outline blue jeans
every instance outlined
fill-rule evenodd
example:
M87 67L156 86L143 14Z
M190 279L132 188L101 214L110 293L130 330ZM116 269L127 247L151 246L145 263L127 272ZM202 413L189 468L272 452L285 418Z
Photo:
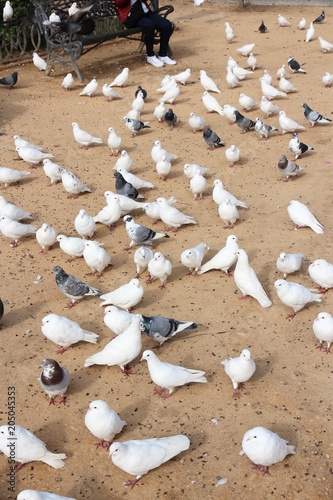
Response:
M144 34L146 49L147 56L150 57L154 55L154 38L155 30L158 30L160 33L160 43L159 56L163 57L167 56L169 40L173 32L173 25L170 21L163 17L157 14L151 12L147 12L143 17L139 19L136 25L144 28Z

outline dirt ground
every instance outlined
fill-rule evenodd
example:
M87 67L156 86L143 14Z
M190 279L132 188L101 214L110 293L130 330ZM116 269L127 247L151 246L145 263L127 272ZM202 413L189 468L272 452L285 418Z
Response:
M333 55L321 52L317 35L332 42L333 8L326 8L326 23L315 27L315 40L305 44L305 32L296 28L302 16L309 22L322 11L317 7L248 7L241 13L236 6L219 3L205 3L196 9L190 1L177 1L171 17L177 27L171 42L177 66L157 69L146 64L143 54L137 53L137 42L121 40L101 47L80 60L86 83L96 76L100 87L94 98L78 97L84 85L77 80L74 89L66 92L60 85L67 71L58 67L48 78L31 64L18 65L19 82L13 90L1 89L1 165L24 170L29 167L15 155L13 135L18 134L54 154L54 161L74 171L93 191L70 201L60 183L50 188L40 165L20 183L1 192L7 200L33 213L38 228L46 221L60 233L76 236L74 220L81 207L94 216L105 205L103 191L115 189L112 167L116 160L107 147L108 127L113 126L123 138L122 147L134 158L134 173L155 184L155 189L143 191L148 201L175 195L177 208L196 218L197 225L184 226L168 240L157 242L157 248L172 261L173 271L165 289L159 290L157 281L147 286L145 273L141 279L146 294L136 311L198 322L198 330L186 332L164 345L158 354L162 360L207 371L208 383L185 386L165 401L154 395L146 364L135 359L132 376L126 378L117 367L95 366L83 369L84 360L105 346L113 335L103 322L103 311L97 298L85 298L71 310L65 309L66 299L58 290L51 270L56 264L106 293L129 281L135 274L133 254L122 251L128 241L122 219L112 233L100 223L93 238L102 241L114 264L101 278L84 276L90 271L82 258L66 264L67 257L58 246L43 255L34 237L25 238L16 249L10 248L10 240L1 236L1 296L6 309L1 325L1 424L7 424L7 387L16 387L16 423L32 431L47 444L48 449L68 454L65 468L57 470L39 462L30 463L16 474L16 494L8 492L8 463L5 455L0 456L1 498L12 499L23 489L34 488L80 499L203 499L330 498L333 485L331 457L333 453L332 410L332 356L317 350L312 324L320 311L333 312L332 293L326 294L322 302L303 309L293 320L285 319L290 310L280 302L272 284L281 276L274 265L280 252L301 252L305 258L300 272L288 279L313 288L307 268L318 257L332 262L332 126L309 128L300 105L304 101L317 111L332 117L332 91L320 82L325 71L333 72ZM217 82L222 95L213 94L222 105L229 103L237 108L240 91L259 101L261 97L259 78L267 68L277 86L276 71L292 54L309 73L288 75L298 91L274 102L307 129L299 135L302 141L313 146L314 151L297 160L305 171L295 182L282 182L276 164L281 153L293 158L287 147L291 136L273 134L268 141L260 141L254 131L244 134L216 112L208 115L201 100L203 90L198 79L202 68ZM185 433L192 443L188 451L142 478L132 491L122 485L130 476L114 466L104 449L95 449L95 439L84 426L84 417L90 401L103 398L128 424L116 440L157 437ZM241 294L232 278L218 271L189 277L179 258L182 251L204 241L212 249L204 258L205 262L223 247L230 231L224 229L211 195L214 180L220 177L228 190L249 205L233 229L274 306L264 310L255 300L239 301ZM252 470L249 458L239 455L243 434L254 426L264 426L276 432L296 446L296 454L271 467L271 474L263 476ZM98 344L79 343L61 355L55 354L57 346L41 335L41 319L50 312L66 316L100 335ZM184 86L172 107L180 120L173 130L156 120L152 113L161 95L156 92L162 78L188 68L192 70L190 82ZM42 359L52 357L68 368L71 375L67 405L48 406L48 398L37 383ZM249 348L258 368L238 400L232 398L232 385L219 361L239 355L243 348ZM241 161L230 169L223 149L208 150L201 133L193 134L187 122L190 111L202 115L228 146L235 144L241 149ZM237 54L236 49L251 42L260 67L237 88L229 90L225 78L228 56L233 56L243 68L247 59ZM323 225L326 233L318 235L309 229L294 231L286 209L292 198L305 202ZM147 89L148 97L142 116L152 126L133 138L121 119L129 110L138 84ZM195 201L183 172L184 163L197 163L208 168L207 187L203 201ZM157 139L178 157L166 182L158 178L149 152ZM125 67L130 69L129 85L118 90L123 99L107 102L100 89ZM104 140L102 145L79 150L72 134L72 121ZM225 42L224 21L229 21L235 32L234 44ZM276 15L281 11L292 23L291 27L279 28ZM151 227L152 221L142 211L133 212L137 221ZM262 19L269 29L265 35L256 31ZM259 107L245 115L264 118ZM144 336L143 349L153 348L153 342ZM265 121L279 128L276 114ZM228 479L224 485L216 486L221 477ZM155 228L161 232L165 225L160 221ZM12 70L3 66L1 77Z

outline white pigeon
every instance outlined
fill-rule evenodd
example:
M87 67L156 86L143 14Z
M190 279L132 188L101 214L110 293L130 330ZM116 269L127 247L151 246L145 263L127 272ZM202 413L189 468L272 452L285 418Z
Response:
M280 14L278 14L278 23L280 27L286 27L291 25L291 22L282 15Z
M166 258L161 252L155 252L152 259L148 263L148 268L149 277L146 283L150 283L154 280L159 279L161 283L159 286L161 289L166 287L166 283L168 278L172 272L172 265L171 261Z
M149 248L145 246L141 246L135 251L133 259L136 266L136 278L139 278L141 273L146 270L150 261L151 260L152 260L154 256L153 251Z
M118 308L115 306L106 306L104 313L104 317L103 319L105 324L115 335L119 335L123 333L130 325L132 321L133 314Z
M225 150L225 154L231 168L236 162L238 162L240 159L240 149L235 145L231 145L230 147Z
M68 15L71 16L75 14L75 13L79 11L79 9L77 3L78 2L73 2L69 8L68 9Z
M0 232L6 237L12 239L10 246L14 248L18 246L18 241L22 238L31 234L35 234L38 228L29 224L23 224L19 222L12 219L6 215L0 215Z
M253 72L241 67L237 64L231 68L235 76L240 80L244 80L248 75L253 74Z
M0 165L0 182L4 183L4 188L6 188L11 184L18 182L25 176L31 174L31 172L27 171L21 171L13 169L6 167L1 167Z
M205 243L200 243L195 247L184 250L181 254L180 259L182 264L189 269L188 275L192 275L194 270L194 274L198 274L198 271L200 267L205 254L205 250L211 250Z
M333 83L333 74L328 72L325 72L322 78L322 83L323 83L325 87L330 87Z
M49 21L53 23L61 22L61 20L60 16L59 16L54 12L52 12L49 17Z
M171 163L167 158L166 156L162 156L164 157L156 163L156 171L159 177L160 178L164 181L170 173L171 171Z
M232 382L234 390L233 395L235 398L239 397L239 390L243 388L245 382L247 382L254 374L256 370L256 366L255 363L251 357L251 352L247 349L243 349L239 357L232 358L226 359L220 362L224 365L225 373L228 375Z
M121 167L127 170L128 171L130 171L133 165L133 160L132 158L126 150L122 150L121 153L120 157L117 160L113 168L115 170L117 170L118 167Z
M258 66L258 63L257 58L253 55L252 51L247 58L247 63L248 67L250 67L253 72Z
M180 94L180 89L177 83L175 81L174 84L168 89L166 91L162 97L161 98L161 99L163 102L167 102L173 104L176 99Z
M286 75L286 65L284 64L277 70L276 75L279 80L281 77Z
M226 33L230 33L233 32L233 29L229 23L230 22L226 22L224 23L225 25L225 31Z
M48 450L45 443L38 438L31 432L16 423L14 426L8 425L4 425L0 426L0 449L4 454L6 456L20 463L16 470L19 470L24 464L35 461L41 461L52 467L57 469L65 466L64 460L68 457L62 453L53 453ZM15 445L11 447L8 445L10 441L15 443Z
M55 229L51 226L46 223L43 223L41 227L36 231L36 239L39 244L42 248L43 249L39 252L41 253L45 253L43 252L50 250L57 240L57 233Z
M67 497L53 493L43 491L43 492L35 490L29 489L25 489L20 492L17 497L17 500L76 500L73 498ZM59 17L59 21L60 23L60 19Z
M316 259L313 263L308 266L308 271L313 281L319 285L321 293L327 293L328 289L333 288L333 264L332 264L324 259Z
M98 272L97 276L100 277L103 275L103 272L107 266L112 265L110 256L105 249L101 247L99 243L94 241L86 241L85 248L83 253L83 257L87 265L91 270L90 276Z
M262 77L266 83L268 83L270 86L272 83L272 76L271 76L269 71L266 69L265 69Z
M224 222L227 225L223 227L226 229L233 229L234 225L239 218L239 213L237 207L231 202L229 198L226 198L219 204L218 209L218 213L220 217Z
M226 39L228 43L231 43L233 40L235 36L233 29L229 30L231 31L227 31L226 29L225 33Z
M203 95L202 96L202 101L208 112L216 112L222 116L224 115L223 109L222 107L215 98L215 97L211 95L208 91L204 91Z
M158 140L156 140L151 151L151 157L155 164L156 163L164 157L164 156L170 161L177 159L177 155L167 152L162 146L162 142Z
M320 36L318 38L320 45L320 46L324 53L331 52L333 51L333 43L331 43L327 41Z
M115 411L109 407L108 403L103 400L94 400L89 404L89 408L85 416L85 425L92 434L100 440L95 446L101 446L108 450L116 434L119 434L127 423L121 419Z
M62 83L62 87L67 90L69 90L75 85L75 81L73 76L72 73L68 73L63 79Z
M279 118L278 118L280 126L282 130L282 134L290 132L292 133L296 131L306 130L305 129L305 127L299 124L295 121L287 116L285 112L286 111L281 110L279 113Z
M122 195L118 195L119 201L121 208L122 212L122 216L127 214L133 210L137 209L142 208L142 203L136 201L126 196ZM116 193L110 192L112 191L107 191L103 193L107 203L108 204L114 203L113 202L113 200Z
M314 302L321 302L322 295L317 293L312 293L315 291L300 284L282 279L280 279L275 281L274 286L277 292L279 298L282 303L292 308L294 312L288 315L287 318L292 318L303 308L309 303Z
M82 257L84 252L85 244L86 239L74 237L69 237L63 234L57 235L57 240L62 251L71 257L66 262L70 262L78 257Z
M137 189L149 188L150 189L154 188L154 184L150 182L144 180L121 167L117 167L117 171L121 173L125 180L126 181L130 183Z
M111 82L109 86L111 87L116 86L121 87L125 86L128 80L129 76L129 70L128 68L124 68L120 74Z
M199 73L200 75L200 82L204 90L219 93L221 93L220 89L217 86L213 79L207 75L206 71L202 70L201 69Z
M105 97L106 97L108 101L112 101L114 99L121 98L121 95L109 85L106 83L105 83L102 88L102 92Z
M14 14L13 7L12 9L11 2L8 0L5 2L5 6L3 8L3 19L4 23L5 23L11 20Z
M255 46L255 43L250 43L252 44L247 44L237 49L236 49L238 53L246 57L248 57L253 50Z
M281 97L285 97L288 95L284 92L280 91L273 86L267 83L263 77L260 78L262 94L267 97L267 99L271 100L279 96Z
M197 171L199 171L201 175L205 175L208 171L208 168L200 166L201 165L195 164L185 164L183 170L186 177L190 179L194 176Z
M46 61L42 58L35 52L33 54L33 64L41 71L45 71L47 67L47 65Z
M296 224L296 229L303 227L309 227L318 234L324 234L324 228L317 220L311 212L306 205L296 200L292 200L287 208L290 219Z
M207 186L207 182L205 177L201 174L199 169L197 169L193 177L191 178L190 183L190 188L194 196L195 201L196 200L202 200L204 192Z
M98 144L102 144L102 139L100 138L95 137L89 133L83 130L79 127L78 123L74 122L72 122L73 132L74 138L79 145L87 147L92 144L96 143Z
M177 83L173 76L172 77L168 75L166 75L165 80L164 78L162 83L161 81L161 85L157 90L156 88L156 92L163 93L164 93L176 83Z
M159 104L154 108L153 114L157 119L160 123L164 117L165 113L167 112L167 108L165 107L165 103L161 100L159 100Z
M110 292L107 293L100 296L101 300L103 301L99 306L111 305L115 305L115 306L129 311L131 309L137 305L143 298L144 294L144 290L141 284L137 278L134 278L127 283Z
M77 323L65 317L51 313L42 318L41 329L44 336L56 344L61 346L61 349L57 353L61 354L72 345L81 341L92 343L96 344L99 335L84 329Z
M77 198L80 193L85 192L92 192L92 190L81 181L75 174L68 170L64 169L61 176L62 183L65 190L69 194L68 198Z
M160 395L164 400L171 396L175 388L194 382L203 383L207 383L204 371L200 370L189 369L184 367L171 364L160 360L152 350L144 350L141 361L146 360L148 365L149 374L153 382L159 387L154 389L154 393ZM165 395L162 391L166 388L169 392Z
M243 295L242 295L241 299L251 296L257 300L263 308L267 308L272 305L272 301L268 297L261 284L255 272L249 263L248 256L244 249L239 249L237 252L238 257L234 273L234 279L237 286L241 291Z
M223 111L225 116L229 119L230 123L231 124L236 122L236 117L234 113L234 112L238 109L228 104L225 104L223 107Z
M322 350L323 348L323 342L327 342L327 346L324 350L327 354L331 352L330 350L330 346L333 341L333 317L330 313L326 312L320 312L313 323L313 331L315 335L320 342L320 344L316 347Z
M280 108L269 100L266 96L262 96L262 98L260 102L260 108L263 113L265 113L266 117L268 117L273 114L278 112Z
M118 153L122 143L122 138L118 135L113 127L109 127L108 129L109 135L107 141L108 147L110 148L112 156L113 155Z
M302 263L303 255L299 253L294 253L294 254L282 252L279 256L276 262L276 266L279 271L283 273L285 280L287 277L287 275L296 272L300 270Z
M43 169L45 174L50 180L50 185L57 182L61 181L63 172L64 172L65 168L53 162L48 158L47 158L43 160Z
M313 22L311 22L309 27L306 32L306 36L305 41L306 43L310 42L313 38L315 33L315 28L314 30Z
M124 484L133 488L142 476L151 470L156 468L174 457L183 451L187 450L190 445L189 439L184 435L177 435L161 438L155 438L139 440L131 440L123 442L116 442L112 443L109 452L111 458L114 464L125 472L137 477L133 480L129 480Z
M96 225L93 217L88 214L85 209L80 209L80 210L75 219L74 222L75 229L79 235L83 238L91 238L93 235L96 229Z
M239 65L238 64L235 59L231 56L228 57L227 66L230 67L232 70L235 66Z
M176 208L170 205L166 199L162 197L160 197L156 200L159 206L159 212L161 220L169 227L173 227L176 231L181 225L188 224L197 224L194 218L190 216L184 214Z
M130 325L123 333L112 340L100 351L86 359L84 363L84 367L89 367L95 365L119 366L125 375L130 375L131 371L128 365L140 354L142 347L141 331L140 327L142 320L142 316L136 313L133 317Z
M283 92L288 93L292 92L296 92L298 91L296 87L284 76L281 75L280 79L279 80L279 87Z
M30 164L35 165L39 164L43 160L47 158L53 158L53 155L49 153L45 153L35 148L27 147L16 147L16 150L21 159L26 162Z
M159 206L158 204L156 201L149 203L144 203L142 204L142 208L145 212L148 217L152 218L155 222L155 224L158 220L162 220L160 219L159 210ZM173 205L177 200L172 196L166 201L171 205Z
M18 135L14 135L13 137L15 145L15 149L17 147L27 148L25 147L36 149L40 151L43 151L43 147L38 146L26 140L20 136Z
M232 194L226 190L225 190L222 182L220 179L216 179L215 181L214 179L214 186L212 194L213 200L217 205L220 205L227 197L235 206L247 209L248 207L245 203L239 200Z
M189 79L191 75L191 69L187 69L173 76L174 80L175 80L183 85L187 84L186 83Z
M132 109L137 109L140 113L143 111L145 104L144 95L142 91L140 89L139 92L137 92L136 96L132 102L132 106L131 104Z
M135 136L136 133L132 123L131 120L135 120L141 121L141 115L140 111L136 108L131 108L124 117L125 124L128 129L133 132L133 136ZM144 122L144 125L148 125L150 123L148 122ZM126 119L130 119L130 120L126 120ZM133 131L134 129L134 133Z
M195 132L199 130L203 130L206 120L193 112L191 112L189 116L188 122L190 126L193 130L193 132Z
M219 270L225 272L230 277L229 268L237 261L238 242L238 238L234 235L229 235L226 240L226 244L214 257L204 264L199 267L197 274L200 275L205 273L211 270Z
M116 222L120 219L122 215L122 211L119 199L119 195L115 194L115 195L108 197L108 204L100 210L98 214L94 217L94 221L101 223L108 226L110 230L112 230Z
M239 103L242 108L248 111L249 111L258 106L258 104L254 99L249 96L245 94L241 93L239 97Z
M229 67L227 65L226 71L227 69L226 81L228 84L229 88L234 88L238 86L241 86L241 83L237 77L233 72L233 70Z
M306 27L307 22L305 18L303 16L302 19L300 21L298 25L298 29L300 30L304 30Z
M295 454L295 446L289 445L287 440L285 440L275 433L263 427L256 427L251 429L245 433L242 442L242 448L241 455L245 454L263 474L269 473L269 467L274 464L284 460L287 455L291 454Z
M7 202L3 196L0 196L0 215L5 215L15 221L20 221L26 219L32 219L32 217L30 213L23 210L15 205L8 202Z

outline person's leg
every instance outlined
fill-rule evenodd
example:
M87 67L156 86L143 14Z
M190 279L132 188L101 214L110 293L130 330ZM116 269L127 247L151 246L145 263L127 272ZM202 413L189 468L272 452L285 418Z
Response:
M145 15L139 19L136 26L145 28L144 29L144 36L146 48L146 51L147 57L151 57L155 55L153 47L154 45L155 23L154 25L154 19L150 19L150 14Z
M173 32L173 24L167 19L155 13L150 12L146 15L152 22L154 26L160 33L160 42L159 57L163 57L167 56L168 50L169 40Z

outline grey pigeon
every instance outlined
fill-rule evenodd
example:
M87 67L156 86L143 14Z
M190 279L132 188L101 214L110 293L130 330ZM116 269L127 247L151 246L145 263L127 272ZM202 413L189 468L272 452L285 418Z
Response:
M255 130L261 137L262 138L268 139L270 133L278 130L277 128L269 125L262 122L260 118L256 118L255 126Z
M249 130L254 128L255 126L255 122L241 114L237 109L236 111L235 109L234 114L236 118L236 124L243 130L243 134L244 133Z
M297 132L294 132L292 137L289 143L289 149L295 156L295 160L299 158L302 155L311 150L315 149L311 146L299 141Z
M124 119L126 127L132 132L133 136L134 136L143 129L146 128L150 128L149 123L148 121L142 121L135 119L127 117L124 118Z
M143 198L132 184L126 181L123 176L120 172L116 172L115 171L114 176L116 179L116 190L117 194L125 196L132 199L141 198Z
M307 73L301 66L293 57L294 56L289 56L288 61L288 65L291 71L294 73L298 72L306 74Z
M265 33L267 30L267 28L263 20L262 20L260 25L258 29L259 32L261 33Z
M177 320L161 316L148 316L142 315L142 331L148 335L151 339L158 342L160 348L164 342L175 336L180 332L184 330L195 329L199 326L196 323L192 322L179 321Z
M17 83L18 79L18 74L17 72L13 72L12 74L6 77L2 78L0 78L0 84L1 84L9 88L11 88Z
M289 161L285 155L281 155L278 162L278 169L280 173L286 177L286 180L293 179L295 179L300 171L303 171L304 169L295 163L291 161Z
M51 270L56 276L56 283L59 289L63 294L71 299L71 302L67 306L67 308L71 308L75 306L77 301L88 295L98 296L98 297L102 294L101 290L97 289L86 284L75 277L66 273L61 267L57 265Z
M315 24L319 24L323 23L323 22L325 18L325 13L323 9L321 13L313 22Z
M323 123L323 124L332 122L333 121L329 118L325 117L317 112L311 109L307 104L308 103L302 103L301 105L304 109L304 115L306 119L310 122L311 126L315 126L318 123Z
M177 116L170 107L167 112L166 112L164 116L164 121L170 126L171 130L176 123L177 121Z
M161 238L169 238L169 235L163 233L159 233L145 226L136 223L133 217L127 215L122 218L126 225L126 231L128 235L131 240L129 247L125 248L128 249L135 245L143 245L141 244L149 245L153 245L153 240Z
M66 404L66 397L64 396L67 390L67 388L70 382L70 377L68 371L65 367L60 366L57 361L48 358L43 360L40 366L43 370L38 380L39 380L41 386L50 398L49 405L56 405L54 397L61 396L60 404Z
M209 149L213 149L216 147L221 147L226 145L224 143L217 134L208 126L207 125L204 129L203 133L203 137L205 141L209 147Z
M147 91L143 88L142 87L141 85L138 85L137 90L135 92L135 97L137 97L137 96L140 91L142 92L142 96L144 100L146 99L148 94L147 95Z

